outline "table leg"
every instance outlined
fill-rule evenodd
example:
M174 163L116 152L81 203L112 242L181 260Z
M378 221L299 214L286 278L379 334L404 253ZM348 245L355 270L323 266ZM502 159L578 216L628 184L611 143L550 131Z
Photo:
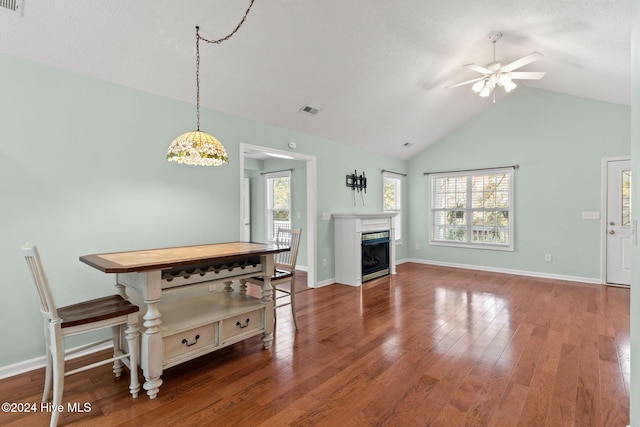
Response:
M266 327L262 337L263 344L265 349L269 349L273 340L274 320L274 303L273 296L274 292L271 283L270 277L265 276L265 279L262 288L262 300L266 305Z
M143 317L144 321L143 325L145 329L142 335L141 352L141 363L144 375L146 380L143 387L147 392L150 399L154 399L157 395L162 382L160 378L162 374L162 366L163 344L161 331L160 327L161 323L161 315L158 309L159 298L155 300L146 300L144 301L147 306L147 311Z

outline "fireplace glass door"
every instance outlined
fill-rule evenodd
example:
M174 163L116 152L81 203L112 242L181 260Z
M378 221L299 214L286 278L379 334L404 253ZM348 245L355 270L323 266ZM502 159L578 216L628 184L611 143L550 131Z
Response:
M362 233L362 282L389 274L389 231L379 231L379 232Z

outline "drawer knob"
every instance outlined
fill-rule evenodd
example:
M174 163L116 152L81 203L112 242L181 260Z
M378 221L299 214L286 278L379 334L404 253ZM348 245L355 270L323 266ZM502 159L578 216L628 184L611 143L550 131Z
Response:
M240 327L241 329L244 328L248 327L249 325L250 319L246 319L246 323L243 325L239 320L236 324L236 326Z
M196 336L195 334L195 339L193 342L189 342L186 338L182 340L182 344L185 344L187 347L195 345L200 337L200 336L198 333Z

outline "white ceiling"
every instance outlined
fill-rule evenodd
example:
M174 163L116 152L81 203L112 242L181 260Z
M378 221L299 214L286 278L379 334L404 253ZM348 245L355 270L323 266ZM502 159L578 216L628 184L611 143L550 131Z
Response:
M491 100L477 97L468 86L444 89L449 85L479 76L461 65L471 63L485 65L492 60L492 47L487 37L492 30L504 33L497 45L497 59L505 64L537 50L545 57L519 70L548 72L542 81L521 82L527 86L621 104L630 105L630 68L631 0L394 0L257 0L244 25L234 37L221 45L201 44L201 105L214 109L368 149L402 159L408 159L492 105ZM213 39L224 37L238 24L250 0L108 0L24 0L23 17L0 13L0 52L195 104L195 26L199 24L202 37ZM299 112L307 104L321 110L316 117ZM203 129L215 134L203 118Z

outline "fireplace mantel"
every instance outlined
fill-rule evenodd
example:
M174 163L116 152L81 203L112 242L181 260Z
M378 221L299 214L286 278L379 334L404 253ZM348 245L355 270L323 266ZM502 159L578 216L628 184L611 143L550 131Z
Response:
M337 283L355 286L362 286L362 257L361 252L362 232L389 231L390 244L389 249L389 274L396 274L395 235L394 218L398 213L380 212L370 213L333 213L335 240L335 279Z

